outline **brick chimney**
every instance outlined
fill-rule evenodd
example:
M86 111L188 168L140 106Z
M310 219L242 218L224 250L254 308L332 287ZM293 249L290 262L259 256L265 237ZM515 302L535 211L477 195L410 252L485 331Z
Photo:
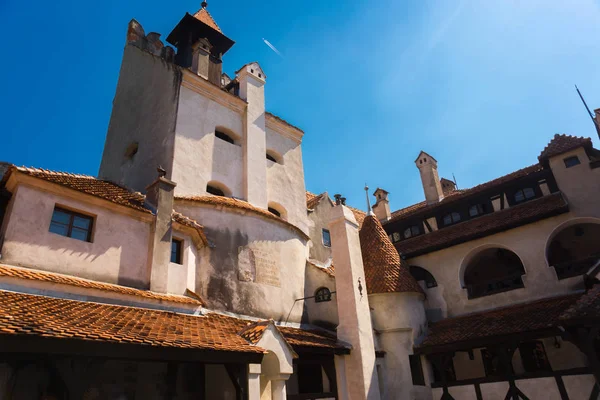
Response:
M438 173L437 168L437 161L431 156L422 150L415 162L420 172L421 180L427 204L433 204L437 203L443 199L444 195Z
M391 212L388 199L388 193L385 189L377 188L373 194L376 198L376 203L372 208L374 213L378 220L383 221L388 221L391 217Z
M159 175L157 179L147 187L146 201L146 205L154 212L155 216L151 231L152 236L150 254L150 290L163 293L167 293L168 289L168 274L171 255L172 227L172 217L174 197L174 189L177 184L164 177L166 173L163 168L158 167Z

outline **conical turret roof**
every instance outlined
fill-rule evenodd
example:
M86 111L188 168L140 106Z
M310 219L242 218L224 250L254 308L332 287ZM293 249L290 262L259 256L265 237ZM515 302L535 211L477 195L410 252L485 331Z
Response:
M200 10L193 15L194 17L195 18L212 28L220 33L222 33L221 29L219 27L214 19L211 15L207 10L206 8L202 7Z
M392 293L413 292L423 294L423 290L410 273L408 268L400 257L397 251L390 240L378 219L372 215L366 215L359 233L361 247L364 267L367 290L368 294L383 293Z

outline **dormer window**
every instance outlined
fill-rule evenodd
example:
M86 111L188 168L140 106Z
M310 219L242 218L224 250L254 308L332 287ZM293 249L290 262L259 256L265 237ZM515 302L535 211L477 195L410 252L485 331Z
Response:
M419 226L417 224L406 229L405 230L403 234L404 239L408 239L412 237L417 236L421 234L421 230Z
M516 192L515 191L514 198L515 202L518 203L526 201L532 199L536 197L535 191L533 188L529 187L528 188L520 189Z
M235 140L229 135L221 130L216 130L215 132L215 136L220 139L229 143L234 144L235 142Z
M581 163L578 157L576 156L570 156L572 157L568 157L563 160L566 168L570 168L574 166L578 165Z
M451 212L453 213L448 214L443 217L443 222L445 226L451 225L456 223L460 222L461 218L460 214L456 212Z

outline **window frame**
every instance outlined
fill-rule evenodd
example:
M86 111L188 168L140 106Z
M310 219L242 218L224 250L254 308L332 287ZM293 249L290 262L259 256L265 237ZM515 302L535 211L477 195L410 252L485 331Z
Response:
M329 230L324 228L322 228L322 244L326 247L331 248L331 235ZM327 237L328 239L326 243L325 236L326 236L325 233L327 234Z
M179 265L183 265L183 258L184 240L178 238L172 237L171 244L171 254L170 263L178 264ZM173 245L177 246L176 247L176 251L175 253L176 257L174 262L173 260Z
M516 204L520 204L534 199L538 197L535 188L531 186L527 186L527 187L520 188L516 190L513 194L513 200ZM523 198L519 200L516 196L520 193L522 193ZM532 192L527 192L528 193L532 193L531 197L526 195L526 191L530 190Z
M235 140L233 137L222 130L218 129L215 129L215 137L225 142L236 145L235 144Z
M332 293L330 289L326 287L322 286L324 287L320 287L316 290L314 295L315 303L318 303L327 302L331 301Z
M577 155L573 155L563 159L564 164L566 168L571 168L573 167L581 164L581 161L580 161L578 156Z
M444 226L450 226L458 223L462 221L462 217L460 213L456 211L452 211L442 216L442 221ZM449 223L445 222L447 217L450 217L450 221ZM455 219L455 216L458 216L458 219Z
M95 217L90 215L86 214L55 204L48 229L48 232L61 236L85 242L92 243L93 233L95 225ZM74 222L76 217L89 221L89 227L87 228L87 232L86 239L84 240L80 238L71 236L73 232ZM51 230L53 223L60 225L65 226L65 224L54 219L55 214L57 211L69 215L69 221L66 225L67 231L65 235ZM84 229L76 226L75 225L75 229L80 230Z

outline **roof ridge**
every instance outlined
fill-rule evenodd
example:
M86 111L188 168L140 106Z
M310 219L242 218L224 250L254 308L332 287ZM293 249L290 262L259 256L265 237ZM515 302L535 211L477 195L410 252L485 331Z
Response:
M63 176L91 179L100 180L93 176L89 175L72 173L63 171L58 171L50 170L42 168L35 167L19 166L13 165L16 169L23 172L44 173L52 175Z

